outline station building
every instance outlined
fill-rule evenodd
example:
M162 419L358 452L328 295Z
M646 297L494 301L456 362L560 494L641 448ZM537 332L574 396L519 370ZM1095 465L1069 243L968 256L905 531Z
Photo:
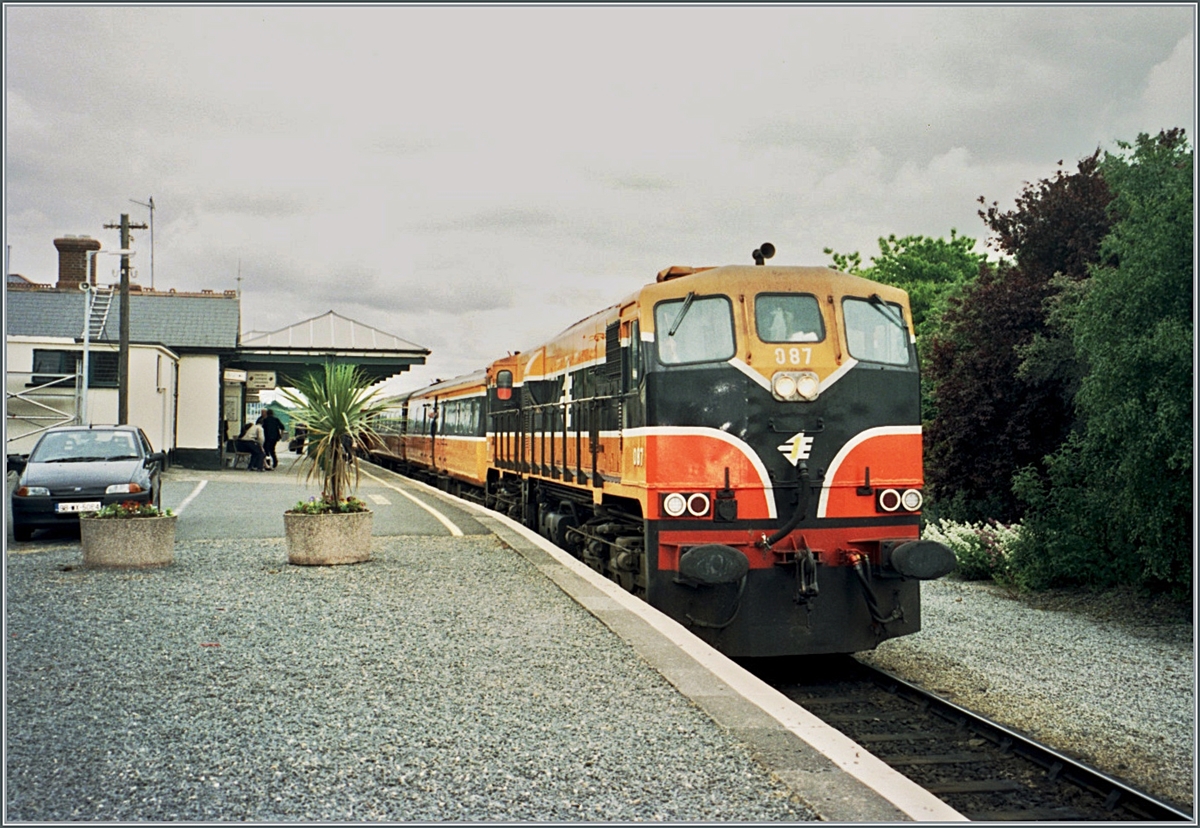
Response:
M224 463L225 436L236 436L262 390L271 389L329 362L355 364L371 379L382 380L424 363L430 350L331 311L271 333L242 334L240 294L235 290L187 292L149 290L131 282L129 296L128 422L143 429L156 449L168 451L170 463L195 468L220 468ZM59 253L59 276L54 284L40 284L13 273L7 276L5 293L6 371L5 436L7 454L27 454L45 428L75 423L114 424L118 419L119 286L97 284L95 259L101 242L85 236L66 236L53 241Z

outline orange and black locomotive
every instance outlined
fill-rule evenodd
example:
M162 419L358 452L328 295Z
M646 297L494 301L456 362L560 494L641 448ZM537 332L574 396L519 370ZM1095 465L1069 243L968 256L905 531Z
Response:
M673 267L621 302L591 315L531 351L505 356L479 372L397 397L375 459L506 512L672 617L728 656L753 657L861 651L920 628L919 582L953 570L953 552L918 537L923 485L919 377L907 296L896 288L825 268L766 266L771 250L764 244L753 266Z

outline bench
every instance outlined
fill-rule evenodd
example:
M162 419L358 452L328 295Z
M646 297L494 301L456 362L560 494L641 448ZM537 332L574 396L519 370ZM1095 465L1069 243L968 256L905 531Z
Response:
M234 452L226 454L226 467L232 469L236 469L240 466L248 469L249 467L252 455L247 452Z

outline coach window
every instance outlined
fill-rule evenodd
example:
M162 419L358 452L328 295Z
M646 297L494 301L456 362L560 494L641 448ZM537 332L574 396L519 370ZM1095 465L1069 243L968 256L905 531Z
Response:
M813 295L797 294L758 294L755 298L755 317L757 334L763 342L775 343L796 342L818 342L824 340L824 328L818 300Z
M655 306L655 335L659 362L665 365L674 365L728 360L735 355L732 308L730 300L724 296L696 297L693 293L684 298L662 302Z
M843 314L845 322L847 344L851 356L859 360L906 366L909 362L909 332L900 306L875 297L871 299L847 298L843 302Z

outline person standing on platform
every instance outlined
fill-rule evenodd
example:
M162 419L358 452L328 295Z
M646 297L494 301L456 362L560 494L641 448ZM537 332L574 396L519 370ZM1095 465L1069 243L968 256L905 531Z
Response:
M286 433L282 421L278 419L271 408L267 407L264 411L260 421L264 434L264 452L271 460L269 470L278 467L278 459L276 453L276 446L279 441Z

